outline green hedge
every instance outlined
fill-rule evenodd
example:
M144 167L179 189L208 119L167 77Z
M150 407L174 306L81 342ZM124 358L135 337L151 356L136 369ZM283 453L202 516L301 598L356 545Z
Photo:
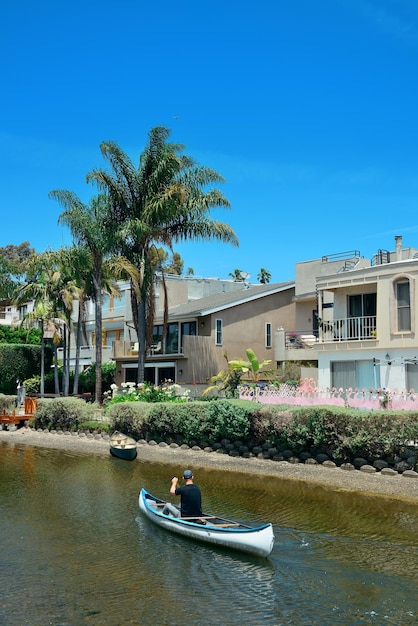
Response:
M285 446L297 453L303 451L323 451L335 460L349 460L359 456L370 458L380 458L397 454L405 448L410 441L418 440L418 412L367 412L350 409L323 407L304 407L292 410L290 417L275 426L271 423L270 439L278 446Z
M0 343L0 393L9 394L15 394L18 380L22 381L40 373L41 363L41 347L36 345L20 344L6 344ZM45 371L49 371L52 361L52 351L50 347L46 345L45 350Z
M94 417L95 409L94 405L87 403L82 399L67 397L51 399L42 398L38 400L35 415L35 428L45 428L52 429L61 428L67 430L77 430L81 423L92 421Z
M130 402L112 406L108 414L112 427L140 439L191 444L205 442L211 444L219 442L223 439L240 440L245 444L256 445L269 441L278 448L292 450L296 454L306 450L312 453L323 452L336 461L351 460L357 456L376 458L397 455L413 440L418 440L418 412L368 412L332 407L268 407L258 404L233 400L219 400L211 403L197 401L184 404Z

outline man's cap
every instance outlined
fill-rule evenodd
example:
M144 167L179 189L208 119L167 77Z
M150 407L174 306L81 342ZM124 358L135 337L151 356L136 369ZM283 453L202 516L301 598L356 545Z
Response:
M185 470L183 476L184 479L191 479L193 477L193 473L192 471L188 469L189 470Z

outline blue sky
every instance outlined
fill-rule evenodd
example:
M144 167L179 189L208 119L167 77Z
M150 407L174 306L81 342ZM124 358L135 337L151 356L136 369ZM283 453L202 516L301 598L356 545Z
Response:
M14 1L0 6L1 101L0 129L1 213L0 246L27 240L39 252L71 243L69 232L56 223L61 207L47 196L51 189L70 189L86 201L98 191L85 183L86 172L102 164L99 147L102 140L115 140L136 163L152 127L163 124L172 130L171 140L185 145L187 154L218 171L227 181L221 188L233 207L213 215L234 227L240 241L239 249L211 242L176 245L186 267L192 267L196 275L225 277L236 268L250 273L253 282L262 266L270 271L274 282L294 278L294 263L356 248L368 258L380 248L394 250L394 235L403 235L404 245L418 246L418 87L418 3L414 0L191 0L148 2L137 0Z

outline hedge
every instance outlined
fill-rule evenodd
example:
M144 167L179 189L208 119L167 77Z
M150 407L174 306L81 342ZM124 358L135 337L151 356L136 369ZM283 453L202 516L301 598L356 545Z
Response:
M0 393L8 394L12 394L16 392L17 384L18 380L22 381L35 375L40 373L41 365L41 347L36 345L20 344L6 344L0 343ZM49 346L45 346L45 372L49 371L52 361L52 351Z

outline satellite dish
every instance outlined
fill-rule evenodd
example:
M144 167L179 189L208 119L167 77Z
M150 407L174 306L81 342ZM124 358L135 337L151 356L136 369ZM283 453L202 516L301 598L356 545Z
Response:
M240 273L242 278L244 281L249 279L251 276L249 272L245 272L241 271Z

